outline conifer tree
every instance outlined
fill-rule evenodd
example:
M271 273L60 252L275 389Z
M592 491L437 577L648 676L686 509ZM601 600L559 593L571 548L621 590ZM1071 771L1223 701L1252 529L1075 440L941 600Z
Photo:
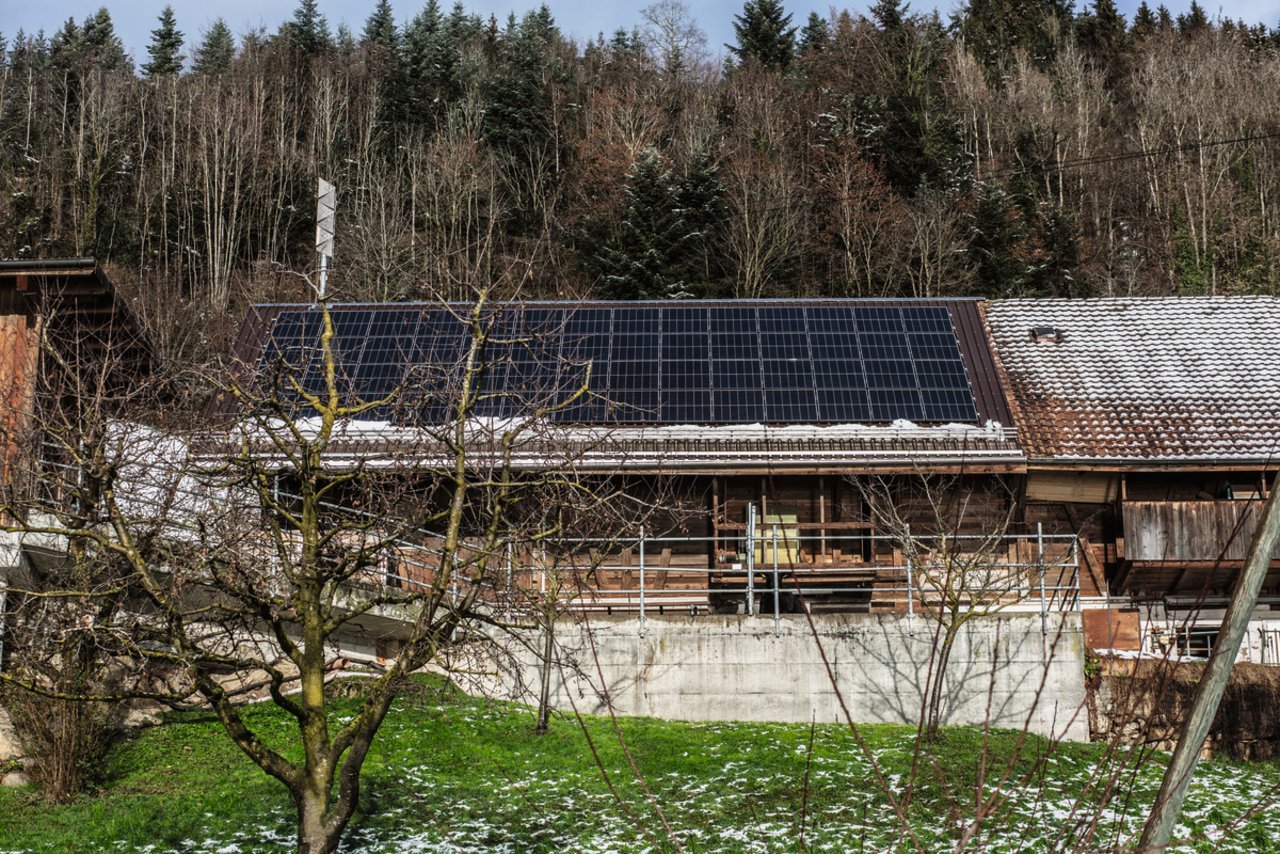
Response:
M81 57L92 66L102 71L111 72L132 72L133 64L125 51L122 41L117 34L107 7L101 7L95 14L86 19L79 36Z
M339 24L335 34L333 43L338 55L346 59L353 58L357 50L357 42L353 33L345 22Z
M1008 193L996 183L984 183L978 193L971 219L968 253L974 264L975 292L991 297L1004 298L1025 295L1027 266L1018 255L1024 236L1020 212Z
M24 29L20 27L17 31L13 41L12 47L6 58L6 65L11 68L16 69L22 64L26 62L26 56L29 49L28 38L25 33Z
M870 15L884 32L889 32L901 29L904 21L905 9L899 0L878 0L869 9Z
M530 11L518 23L512 15L501 40L504 49L500 70L488 82L486 111L484 119L485 137L497 148L518 157L527 157L539 148L548 135L547 119L550 105L550 95L546 83L548 66L551 60L550 49L558 34L549 17Z
M69 17L54 34L50 42L50 60L52 67L62 71L69 71L78 67L81 50L81 30L73 17Z
M403 61L404 50L403 39L394 19L394 14L389 0L380 0L366 21L362 34L361 42L365 57L374 78L378 83L381 98L379 108L384 119L393 122L402 120L407 116L409 99L408 84Z
M640 153L630 172L624 192L626 203L623 220L616 236L598 258L602 295L612 299L677 299L695 296L685 275L690 229L680 205L675 181L656 150L650 147Z
M1095 66L1106 70L1108 85L1113 87L1118 83L1121 76L1127 39L1127 25L1123 16L1119 13L1113 0L1095 0L1093 8L1082 12L1076 23L1077 42L1091 60Z
M49 42L41 28L34 37L26 34L24 30L20 28L15 35L9 57L9 66L13 73L20 74L30 69L38 71L44 69L49 62Z
M1048 68L1057 54L1059 32L1066 32L1072 21L1070 0L968 0L959 27L969 49L979 61L991 71L993 81L1002 78L1001 71L1011 63L1016 51L1023 50L1037 67Z
M1188 12L1177 17L1177 27L1179 34L1185 37L1196 35L1209 29L1210 23L1208 15L1196 0L1191 0Z
M722 218L721 200L724 192L714 160L706 155L696 155L691 161L683 178L675 176L656 149L648 148L640 152L629 173L624 191L625 204L622 222L594 258L592 265L599 276L600 293L612 299L689 299L706 295L713 279L713 239Z
M457 45L448 32L445 20L435 0L428 0L427 4L407 25L402 39L404 83L397 98L402 101L405 117L411 121L427 121L438 119L444 111L460 94L459 64L461 59Z
M738 45L725 45L741 65L754 62L766 68L785 70L790 64L795 54L795 28L790 26L792 16L783 9L780 0L747 0L740 15L735 15L733 25Z
M634 47L631 33L623 27L619 27L614 32L609 42L609 50L613 57L618 58L626 57L632 55L634 51Z
M326 17L319 11L317 0L301 0L294 12L292 20L285 23L280 32L292 47L305 57L315 56L328 50L332 45L331 34Z
M1140 40L1152 34L1156 27L1156 18L1146 0L1142 0L1135 13L1133 20L1131 33L1135 40Z
M691 292L701 296L710 293L715 276L714 266L716 238L723 221L723 200L725 189L720 179L719 168L711 156L704 153L693 156L687 168L685 176L677 185L677 202L689 231L682 264Z
M176 20L172 7L166 4L159 17L159 27L152 31L148 52L149 60L140 67L146 77L176 75L181 71L182 65L181 51L184 41L184 34L177 29Z
M49 56L51 67L61 72L70 72L78 69L81 51L81 31L74 18L70 16L55 33L50 40Z
M484 31L484 23L478 15L468 13L462 1L457 0L452 8L446 23L446 28L451 40L459 46L477 41L481 38Z
M800 34L799 51L802 54L813 52L821 52L826 46L829 34L827 21L815 12L811 12Z
M207 75L219 75L229 69L235 55L234 39L230 29L222 18L217 18L206 33L194 56L193 71L198 74Z
M394 14L389 0L380 0L366 21L362 34L362 42L366 49L379 52L389 56L398 53L400 37L394 19Z

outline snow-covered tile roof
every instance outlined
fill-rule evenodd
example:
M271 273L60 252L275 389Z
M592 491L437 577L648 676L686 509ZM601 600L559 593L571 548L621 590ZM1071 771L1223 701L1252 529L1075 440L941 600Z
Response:
M1238 462L1280 459L1280 297L1172 297L1077 300L1008 300L989 303L986 316L994 347L1004 372L1019 439L1030 459Z

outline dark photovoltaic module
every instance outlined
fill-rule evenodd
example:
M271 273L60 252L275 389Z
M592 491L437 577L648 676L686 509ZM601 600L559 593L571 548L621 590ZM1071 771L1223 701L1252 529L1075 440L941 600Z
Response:
M472 414L479 417L523 417L541 408L559 423L603 424L879 423L902 419L918 422L975 422L979 418L949 310L943 305L863 303L850 300L811 302L528 303L497 306L483 318L488 340L479 361L481 400ZM332 309L339 386L347 400L375 401L404 389L396 405L373 409L362 418L441 421L456 398L470 341L467 305L409 304L339 306ZM292 374L303 389L317 391L324 385L318 347L322 314L312 307L284 307L275 314L260 366L265 376Z

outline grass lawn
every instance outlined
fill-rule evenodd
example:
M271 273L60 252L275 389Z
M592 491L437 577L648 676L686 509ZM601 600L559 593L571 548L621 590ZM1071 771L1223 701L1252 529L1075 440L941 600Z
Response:
M610 791L577 720L562 715L545 737L535 737L530 709L468 698L440 680L429 680L398 701L369 753L359 814L349 829L346 851L519 852L675 850L643 787L638 783L608 718L590 718L585 725L617 795ZM676 836L690 852L867 851L895 850L901 827L865 756L846 726L820 725L812 731L805 725L726 723L695 724L622 718L620 724L631 754ZM30 789L0 790L0 851L281 851L289 849L291 809L283 789L239 754L208 715L179 714L115 749L102 788L66 806L51 807ZM1063 745L1049 753L1040 739L1027 739L1014 766L1015 785L972 845L974 851L1040 851L1071 844L1086 822L1100 821L1092 848L1110 850L1131 838L1159 782L1165 756L1152 754L1134 768L1106 762L1104 745ZM1201 839L1178 850L1280 851L1280 765L1208 762L1199 769L1180 832ZM908 808L912 826L924 851L952 850L957 827L972 815L984 738L979 729L951 728L931 748ZM876 725L861 730L897 798L909 778L916 734L910 727ZM1014 753L1016 733L994 733L987 749L988 794ZM283 715L266 706L248 709L247 718L277 745L287 745L292 731ZM1119 770L1123 785L1106 794L1088 783L1098 767ZM335 715L349 714L353 701L338 701Z

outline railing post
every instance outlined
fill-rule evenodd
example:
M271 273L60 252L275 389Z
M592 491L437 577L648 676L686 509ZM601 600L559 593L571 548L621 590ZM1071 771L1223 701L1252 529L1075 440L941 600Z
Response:
M1079 577L1080 560L1079 553L1079 537L1073 537L1071 550L1073 575L1072 576L1072 589L1073 601L1071 610L1081 610L1080 596Z
M639 543L638 548L639 570L639 635L644 637L646 616L645 607L645 590L646 586L645 571L645 529L643 523L639 530Z
M754 504L749 504L747 510L747 561L746 598L745 613L748 617L754 615L755 532L756 513Z
M458 563L456 551L450 553L450 562L452 566L450 573L450 590L451 594L450 609L457 609L458 591L458 583L457 579L458 571ZM454 626L451 630L449 639L451 644L457 641L458 626L456 622Z
M777 526L775 523L772 528L773 569L774 603L774 625L775 637L780 636L780 583L778 563L778 533Z
M907 604L908 606L908 625L909 631L914 632L914 612L913 589L913 566L909 553L906 557Z
M512 597L512 593L514 586L514 543L508 540L507 547L507 566L506 595L509 601Z
M910 525L905 526L903 542L903 552L906 563L907 596L908 614L908 626L909 632L914 632L913 572L913 566L911 556L911 549L912 541Z
M1040 613L1041 617L1042 633L1047 635L1047 606L1045 594L1045 572L1042 523L1037 523L1037 557L1036 561L1039 573Z

